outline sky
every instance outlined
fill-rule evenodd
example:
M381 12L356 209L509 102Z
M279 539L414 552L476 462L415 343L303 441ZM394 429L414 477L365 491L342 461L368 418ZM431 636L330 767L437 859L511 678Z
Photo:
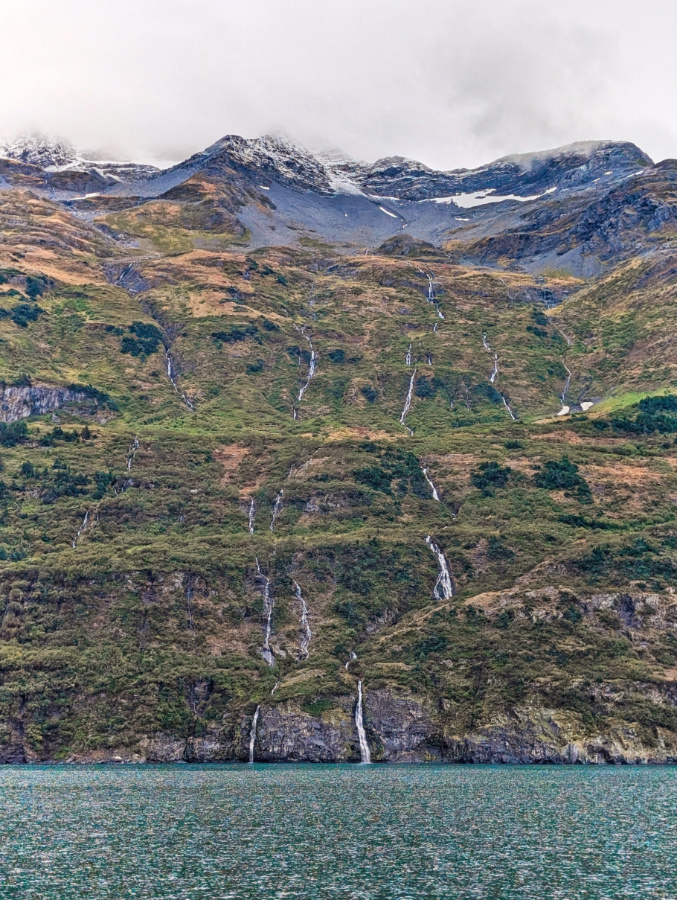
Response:
M312 148L338 148L366 162L394 154L418 159L436 168L472 167L504 155L549 148L580 140L606 139L634 141L656 160L677 156L677 52L677 3L673 0L417 0L114 0L0 0L3 85L0 94L0 138L36 130L66 139L83 148L97 148L136 160L177 161L231 133L254 137L275 131Z

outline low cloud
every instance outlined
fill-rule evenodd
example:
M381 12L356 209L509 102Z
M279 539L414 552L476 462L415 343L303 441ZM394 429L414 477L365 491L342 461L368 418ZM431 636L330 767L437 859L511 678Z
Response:
M677 10L665 0L644 0L641 17L629 0L571 0L565 5L506 0L327 0L118 0L114 7L75 0L6 0L3 10L3 90L0 95L0 136L36 129L68 138L83 147L99 147L137 158L180 159L229 132L253 136L277 130L312 146L336 146L367 160L394 154L412 156L438 167L472 166L501 155L600 137L638 142L656 159L677 154L677 113L670 95L677 68L669 41L677 23Z

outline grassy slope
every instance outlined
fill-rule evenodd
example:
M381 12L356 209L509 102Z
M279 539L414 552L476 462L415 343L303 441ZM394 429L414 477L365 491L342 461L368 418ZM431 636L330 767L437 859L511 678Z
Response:
M24 329L7 318L0 321L0 376L9 382L23 374L42 385L90 384L110 395L118 410L60 412L61 427L95 432L88 441L39 443L54 425L49 416L31 421L29 442L3 450L2 600L0 709L8 744L20 729L37 756L128 746L157 731L186 736L252 709L280 681L273 702L292 699L316 713L354 691L358 673L372 689L387 687L431 701L451 733L462 734L517 706L545 706L572 716L582 734L632 722L647 745L676 731L672 710L661 698L672 682L677 653L670 627L677 453L670 439L598 432L587 418L553 420L569 365L573 394L635 398L631 391L657 393L674 384L669 354L656 352L656 333L670 325L670 286L640 283L636 265L581 290L550 315L572 342L534 316L529 276L433 264L441 320L426 299L427 282L416 261L370 255L346 259L321 250L221 251L190 248L184 227L173 244L148 216L142 234L155 248L122 249L51 205L18 194L3 196L2 268L15 270L1 288L0 305L10 310L26 284L18 273L45 274L53 281L38 303L46 312ZM166 378L162 348L141 358L121 353L122 340L133 321L161 326L191 413ZM590 485L591 501L534 484L537 468L567 453ZM260 656L262 599L255 558L274 581L274 669ZM613 612L588 601L607 590L659 596L637 610L634 631ZM460 592L450 603L433 601L437 564L423 539L429 533L444 550ZM511 468L507 484L485 495L470 477L487 460ZM301 584L312 614L311 656L299 661L300 613L292 580ZM108 282L104 268L133 262L142 289L133 294ZM484 332L499 356L498 387L520 418L515 424L488 382L494 359L481 345ZM404 363L410 342L418 379L406 432L398 422L413 369ZM296 400L309 365L307 334L319 355L318 372L300 403ZM56 497L63 471L90 479ZM239 341L211 337L249 325L258 329ZM443 501L436 504L418 470L426 465ZM255 535L247 532L247 509L253 497L257 509ZM272 506L281 488L285 503L271 533ZM73 550L71 543L87 511L90 525ZM111 473L103 491L96 495L96 473ZM359 657L348 675L343 665L354 648ZM127 458L136 435L140 445L127 472Z

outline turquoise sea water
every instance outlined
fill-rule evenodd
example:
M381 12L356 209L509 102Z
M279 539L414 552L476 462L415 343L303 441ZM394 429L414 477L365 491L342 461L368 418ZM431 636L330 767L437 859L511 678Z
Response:
M677 769L376 766L232 766L82 767L0 767L0 897L59 900L149 898L188 900L258 898L355 898L360 900L549 898L610 898L677 898Z

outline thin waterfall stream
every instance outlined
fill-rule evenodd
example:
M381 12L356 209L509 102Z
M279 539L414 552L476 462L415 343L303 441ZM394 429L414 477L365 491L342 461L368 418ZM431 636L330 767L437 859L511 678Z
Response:
M284 491L285 490L281 489L278 494L275 501L273 508L270 526L271 534L274 530L275 522L277 518L282 507L282 503L283 499Z
M252 535L254 534L255 510L256 512L255 502L252 497L250 504L248 512L248 526L249 534Z
M263 581L263 608L262 617L264 624L264 637L261 654L264 659L269 666L273 666L275 662L275 658L270 646L270 639L272 635L272 618L274 606L274 600L272 592L270 579L264 575L261 569L258 558L256 558L256 564L258 577Z
M432 540L429 534L425 539L426 543L437 558L439 569L438 577L433 590L433 595L436 600L446 600L450 599L454 596L455 592L454 584L451 576L447 561L442 551Z
M260 710L260 704L256 708L252 721L249 743L249 762L251 765L254 761L256 734L257 726Z
M138 435L137 435L129 449L127 457L127 471L131 471L133 461L137 451L139 450L140 446Z
M428 473L427 467L422 467L422 471L425 478L432 491L432 496L434 500L440 502L440 498L435 486Z
M355 722L359 741L361 760L362 764L371 764L371 756L365 732L363 716L363 703L362 680L358 681L358 698L355 713Z
M570 369L563 363L565 370L566 368L567 376L563 390L560 396L561 404L561 408L557 414L559 416L569 414L570 408L566 403L566 396L568 392L572 376Z
M308 608L305 600L303 596L302 590L298 582L294 581L295 595L301 606L301 615L300 622L302 631L302 635L300 643L299 660L306 660L309 656L309 647L312 635L309 623L308 612Z
M83 532L87 529L89 521L90 512L91 511L87 510L84 517L83 521L76 534L72 542L72 548L75 549L77 548L78 542Z
M165 345L166 371L167 375L176 393L183 401L190 411L194 411L194 405L190 399L179 388L176 381L175 371L173 365L169 351L169 348Z
M413 395L414 384L417 370L415 368L411 376L407 395L402 413L400 419L400 424L405 427L411 437L413 435L413 431L406 424L406 417L410 409Z

